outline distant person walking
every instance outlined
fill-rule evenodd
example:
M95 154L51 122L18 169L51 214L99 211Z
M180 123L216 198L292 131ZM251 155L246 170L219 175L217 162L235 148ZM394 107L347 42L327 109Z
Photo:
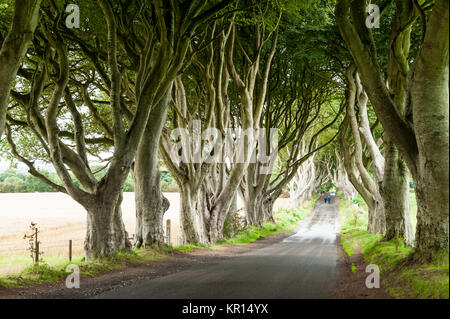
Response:
M328 197L326 199L328 203L329 205L331 201L331 198L328 194Z

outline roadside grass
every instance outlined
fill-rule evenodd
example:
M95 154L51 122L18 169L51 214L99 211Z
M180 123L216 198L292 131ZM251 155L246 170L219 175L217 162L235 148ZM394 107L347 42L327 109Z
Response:
M7 266L14 272L15 269L22 270L24 265L28 268L33 266L33 262L31 259L31 257L23 254L23 255L4 256L0 256L0 267ZM69 258L60 256L47 256L45 255L41 258L47 263L57 267L62 267L67 264ZM74 256L72 260L74 262L79 262L82 260L82 256Z
M35 264L25 269L18 274L12 274L0 277L0 286L9 287L21 287L53 281L62 281L70 272L66 272L67 265L75 265L79 267L81 275L90 276L95 276L102 272L121 268L133 264L149 261L162 259L174 250L169 247L158 247L153 247L142 249L117 251L114 255L93 261L86 262L83 257L78 256L70 262L66 258L58 257L43 257L39 264Z
M295 230L299 221L306 217L313 209L318 196L314 196L301 207L299 208L288 208L290 209L282 208L273 213L274 217L275 223L267 222L262 225L262 227L256 226L248 227L241 231L234 237L218 241L215 245L206 245L197 243L193 243L174 247L174 249L184 252L189 252L195 249L200 249L204 248L220 250L225 248L226 244L241 245L247 244L257 240L262 237L267 237L267 236L283 232L291 232Z
M313 209L317 198L313 198L300 208L281 209L274 213L274 217L275 223L267 222L262 225L262 228L257 226L248 227L232 238L219 241L218 244L245 244L256 241L261 237L265 237L271 235L283 232L291 232L295 230L299 221L306 217Z
M195 249L205 248L209 248L209 246L204 244L198 243L187 243L189 244L180 245L173 248L175 249L182 252L190 252Z
M39 264L33 265L30 256L0 257L0 265L7 264L13 268L15 265L19 266L28 265L28 267L16 274L11 274L0 276L0 286L9 287L23 287L48 282L61 281L71 273L66 271L67 265L77 265L80 270L80 274L86 276L95 276L102 272L109 271L122 268L128 265L137 264L148 261L159 260L164 258L171 254L175 250L183 252L190 252L195 249L211 249L220 250L225 249L227 244L239 245L246 244L258 240L259 238L283 232L292 232L296 227L299 220L305 218L313 208L317 198L313 198L300 208L292 209L280 209L274 213L275 223L264 223L262 228L255 226L247 228L238 233L235 237L223 240L214 245L206 245L198 243L193 243L172 247L166 246L160 247L156 246L152 247L133 250L118 251L114 255L94 261L90 261L86 262L82 256L75 256L70 263L67 258L62 257L44 256Z
M396 298L416 298L420 299L439 298L449 298L449 253L445 250L435 252L431 258L429 253L416 253L413 248L407 246L400 240L384 241L381 235L373 235L367 232L367 213L355 213L359 210L347 200L342 198L339 204L342 223L341 234L342 245L347 255L351 256L356 249L360 248L364 258L369 264L375 264L379 267L381 280L387 292ZM413 219L415 222L415 202L411 203ZM358 218L355 223L355 214Z

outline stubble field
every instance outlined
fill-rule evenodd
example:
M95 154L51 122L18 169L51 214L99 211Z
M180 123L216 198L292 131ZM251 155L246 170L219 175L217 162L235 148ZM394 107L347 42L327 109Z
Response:
M31 222L37 223L40 229L39 238L43 259L67 259L69 250L69 240L72 240L74 258L81 258L83 254L83 245L86 228L86 213L82 206L63 193L18 193L14 194L0 194L0 276L12 273L16 273L30 265L32 262L27 251L28 240L23 238L25 233L30 233L29 228ZM175 246L180 244L179 193L163 193L170 202L170 207L164 216L164 226L170 218L170 243ZM123 218L128 234L132 237L135 231L135 210L134 193L124 193L124 199L122 205ZM290 207L289 198L279 198L275 204L275 209ZM238 207L243 207L242 201L238 198Z

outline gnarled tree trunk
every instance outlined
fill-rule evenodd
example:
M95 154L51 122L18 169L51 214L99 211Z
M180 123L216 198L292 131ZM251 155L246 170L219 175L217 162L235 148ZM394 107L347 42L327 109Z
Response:
M405 163L393 141L385 134L384 138L385 150L385 168L383 180L383 193L386 216L386 231L385 238L389 240L395 237L402 238L406 244L413 245L414 235L410 214L409 203L409 172ZM411 3L401 2L397 2L403 10L397 10L393 23L389 57L387 69L387 80L389 90L394 100L395 106L401 115L405 116L407 112L409 77L408 79L409 64L408 57L410 49L410 45L411 25L408 26L411 17L414 13L414 7Z
M367 169L364 165L362 147L362 143L357 118L355 112L355 101L358 100L359 107L365 109L367 101L367 97L360 84L357 77L354 77L355 72L355 68L351 66L347 71L347 82L349 90L346 92L347 106L347 114L355 144L354 159L357 168L361 177L362 182L367 190L374 199L366 202L369 208L368 231L373 234L382 234L385 230L385 218L383 202L380 187L381 186L382 170L380 163L377 163L377 157L373 155L374 161L374 170L375 180L373 180ZM369 146L372 144L369 137ZM371 153L374 153L373 148Z
M170 204L168 200L163 196L160 186L160 174L158 164L158 149L162 131L166 118L167 111L171 90L170 88L161 102L150 114L149 120L145 131L137 150L134 166L133 173L135 184L136 222L134 245L136 247L149 246L155 244L159 245L164 243L163 216L168 209Z
M419 250L444 248L448 250L449 240L449 0L437 0L427 24L427 30L415 71L411 91L414 125L414 129L416 136L418 151L416 170L412 170L415 186L418 208L417 219L416 246Z
M370 29L365 26L364 2L344 0L337 0L336 19L343 37L351 53L361 75L362 80L376 113L389 137L398 149L402 157L406 162L414 180L418 207L415 248L423 251L443 248L448 250L449 238L449 160L448 156L449 144L448 136L449 124L449 4L449 0L436 0L428 20L421 22L427 24L420 51L416 59L413 71L403 67L401 71L412 80L408 88L412 110L411 114L401 114L385 83L382 71L377 60L375 44ZM415 19L419 17L415 8L411 11L411 1L397 1L396 15L410 14L407 26L411 26ZM409 40L409 35L403 40L400 31L392 34L391 38L402 40L406 44ZM410 59L408 55L399 56L396 51L396 58L406 59L408 65ZM391 44L391 49L398 47L399 42Z
M204 202L207 200L205 192L188 184L180 185L180 198L181 204L180 206L181 214L182 236L185 243L197 243L208 244L212 242L209 240L208 231L207 218L209 214L208 209L208 205Z
M339 140L344 160L343 163L349 179L352 184L368 206L368 219L370 225L374 225L374 215L377 207L376 202L373 195L359 179L358 176L358 171L355 162L356 160L354 156L352 156L349 143L347 139L348 134L349 118L348 113L344 119L339 137Z
M245 196L245 201L246 221L247 225L257 225L262 226L262 223L264 218L262 213L263 209L263 203L261 193L257 194L253 194L249 196L248 192L246 198Z
M312 194L314 190L315 183L317 178L315 168L314 160L315 156L314 155L309 157L306 161L299 166L298 170L292 179L289 184L290 200L294 207L300 207ZM305 141L302 141L303 147L302 155L306 155L307 151Z
M105 191L100 193L91 200L85 206L87 210L87 230L84 245L86 259L91 260L113 254L115 251L129 248L131 247L122 217L121 209L122 195L120 191L113 194L109 191Z
M384 148L385 154L385 165L384 172L382 193L384 201L386 216L386 229L385 238L388 240L398 237L403 239L407 245L412 245L414 240L414 233L410 214L409 195L409 172L404 162L392 142L387 141Z
M355 188L351 183L348 177L347 171L345 169L343 162L342 156L336 148L335 154L336 162L336 166L334 171L327 165L328 172L333 184L343 193L345 198L352 200L356 198L358 194L357 190Z

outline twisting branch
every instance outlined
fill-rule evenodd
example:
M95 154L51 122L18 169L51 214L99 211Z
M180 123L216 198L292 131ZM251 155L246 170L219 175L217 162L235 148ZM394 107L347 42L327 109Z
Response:
M42 174L34 167L34 163L30 161L24 157L20 155L14 142L9 124L6 124L5 129L6 137L11 149L12 154L19 160L28 166L28 170L30 174L34 176L57 191L64 193L67 193L66 189L62 186L55 183L50 180Z

